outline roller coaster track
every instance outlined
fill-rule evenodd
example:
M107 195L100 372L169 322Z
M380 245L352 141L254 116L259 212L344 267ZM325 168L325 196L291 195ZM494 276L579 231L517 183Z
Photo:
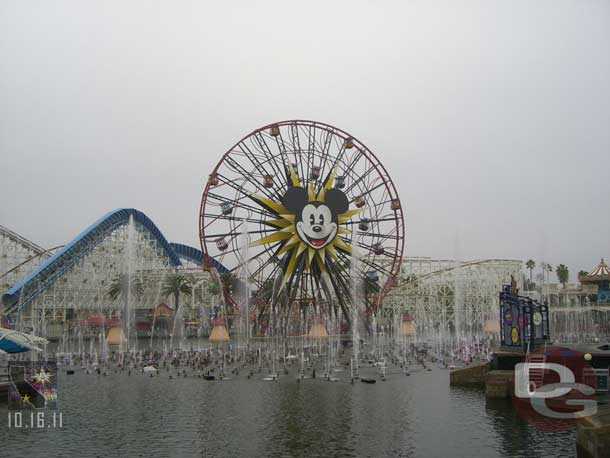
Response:
M46 256L50 257L52 252L61 248L65 245L60 245L55 247L54 247L32 256L9 270L0 275L0 279L1 279L25 265L34 259L42 257L46 255Z
M458 265L434 271L419 275L413 274L408 277L404 280L404 285L410 285L411 283L415 283L420 280L440 275L451 271L468 267L472 267L492 262L507 262L505 261L522 262L517 260L499 259L487 259L483 260L479 260L462 263Z
M5 236L20 244L26 248L38 254L43 254L46 250L38 245L28 240L16 233L5 227L0 224L0 234Z

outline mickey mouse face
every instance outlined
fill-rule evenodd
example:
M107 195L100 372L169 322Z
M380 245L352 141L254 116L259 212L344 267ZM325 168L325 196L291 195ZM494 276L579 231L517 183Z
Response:
M331 189L326 192L324 202L308 200L308 193L304 188L295 186L288 189L283 199L283 205L289 210L295 214L295 221L296 231L300 239L309 246L315 249L320 249L331 243L337 235L338 229L338 215L347 211L349 204L348 200L344 193L337 189Z
M333 215L330 208L326 205L318 202L313 202L308 204L302 209L301 220L297 222L296 229L299 236L304 242L314 248L319 249L325 246L333 240L337 233L338 226L333 220Z

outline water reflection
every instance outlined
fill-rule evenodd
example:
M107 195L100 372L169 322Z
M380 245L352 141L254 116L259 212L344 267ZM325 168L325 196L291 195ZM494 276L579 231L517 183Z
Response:
M357 382L353 386L346 380L334 383L320 380L305 380L297 384L293 373L275 382L264 382L260 373L251 381L242 376L223 382L210 382L191 376L170 379L166 373L153 378L140 374L111 373L106 377L77 372L74 376L61 375L59 383L60 409L64 412L64 430L12 430L0 427L0 441L3 445L2 457L40 456L171 457L362 457L551 457L574 456L574 432L546 433L538 431L516 416L509 402L486 401L483 391L449 387L448 371L436 369L431 372L415 372L409 377L393 373L386 382L369 385ZM1 405L0 418L6 418L6 405Z

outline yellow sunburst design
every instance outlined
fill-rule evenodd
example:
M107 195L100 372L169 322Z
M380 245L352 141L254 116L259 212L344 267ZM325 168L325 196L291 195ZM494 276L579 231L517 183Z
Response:
M251 194L251 198L260 205L278 217L264 222L276 231L251 243L250 246L259 246L267 244L280 244L275 254L279 257L284 255L289 256L288 264L285 269L281 284L280 291L284 288L294 273L301 257L303 255L304 269L308 273L315 264L322 276L328 275L327 263L329 259L338 261L337 249L347 254L351 254L351 245L341 239L340 235L352 233L348 229L339 226L334 239L319 249L314 248L305 243L297 233L295 220L296 215L285 208L282 204L257 194ZM310 182L307 188L308 202L320 202L325 203L326 192L333 187L336 170L333 170L317 194L314 183ZM366 208L349 209L343 213L337 215L339 225L345 223L352 217ZM303 187L292 165L288 164L291 185L297 187Z
M36 373L33 378L35 382L40 383L42 386L46 383L50 383L52 375L51 372L47 372L44 368L41 368L40 372Z

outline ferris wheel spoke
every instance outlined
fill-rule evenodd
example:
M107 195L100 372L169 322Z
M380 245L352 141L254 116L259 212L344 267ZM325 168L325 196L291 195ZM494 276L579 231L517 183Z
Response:
M209 192L208 196L210 200L214 199L219 203L216 205L220 205L223 203L234 203L242 200L238 197L222 195L216 192ZM251 193L246 190L243 186L239 186L232 180L228 180L224 183L230 188L235 191L243 197L250 198ZM219 177L225 178L223 175L219 174Z
M297 170L297 174L302 178L304 184L308 184L309 180L309 175L312 166L311 162L311 158L315 151L315 145L305 155L301 154L296 150L293 152L295 168ZM305 166L303 160L304 155L306 160ZM310 138L310 142L312 140L316 140Z
M308 149L307 153L308 155L315 151L316 147L316 143L315 139L316 133L316 129L315 124L308 126Z
M321 163L321 164L325 164L328 157L329 153L332 143L333 136L332 132L326 132L326 134L322 148L319 155Z
M292 147L292 151L301 151L300 140L299 135L299 131L298 127L296 123L291 123L290 125L291 141Z
M328 171L324 181L325 182L329 179L330 175L338 166L341 160L344 156L345 150L345 146L342 146L339 151L332 165Z
M320 181L318 188L321 189L324 184L329 177L331 173L332 173L336 163L340 161L342 157L342 147L337 144L339 143L338 139L344 140L340 137L338 137L333 133L328 139L324 146L320 156L321 164L321 174L325 176L324 180ZM334 162L331 156L331 149L334 144L337 148L337 152L333 154Z
M353 190L356 185L362 182L368 177L370 176L370 175L375 169L374 167L370 167L361 175L349 186L347 188L345 191L346 195L347 194Z
M334 296L329 286L326 282L322 280L320 276L310 275L312 286L312 290L316 291L320 298L320 302L322 301L322 294L323 294L327 304L330 315L334 310L335 316L337 312L336 305L334 299L333 301ZM322 303L320 303L321 307Z
M383 189L385 187L385 183L382 182L377 185L370 187L364 186L364 189L360 188L360 196L365 197L371 194L379 189Z
M282 159L282 162L286 162L283 160L287 159L287 154L285 145L281 129L279 135L275 137L276 146L279 152ZM269 151L271 157L270 149L267 147Z
M208 211L203 214L203 218L209 218L203 227L206 228L216 222L220 222L222 221L230 223L237 221L247 221L256 224L258 224L262 221L254 219L250 216L236 216L232 214L228 215ZM245 206L237 205L238 207L247 209L254 213L258 214L262 216L272 216L265 213L254 207L250 208L251 207Z
M274 168L271 160L269 163L272 169L270 172L258 158L258 155L254 154L247 145L243 142L242 142L238 145L245 157L247 158L258 173L260 177L270 176L274 176L273 170ZM251 171L248 171L244 169L241 173L249 177L250 182L254 176ZM255 189L260 192L260 182L256 182ZM263 188L265 193L271 198L273 195L265 188ZM264 155L265 159L268 158Z
M236 220L249 222L250 223L259 224L260 222L261 221L250 217L238 218L232 216L228 216L220 214L210 213L205 213L204 216L206 218L212 218L214 219L209 222L213 222L217 220L232 221L236 221Z
M268 245L264 250L251 257L249 261L255 260L262 257L267 257L256 271L256 274L260 273L265 267L274 262L272 256L268 256L270 252L277 251L281 248L283 242L276 242L276 243Z
M274 156L271 151L263 136L259 133L254 136L257 141L266 159L274 170L274 173L279 177L285 177L285 174L279 166L279 164L274 160ZM282 163L286 163L284 159L286 158L285 152L282 147L279 146L278 138L282 139L281 138L281 129L280 131L280 135L276 138L276 142L278 142L278 149ZM282 144L283 147L283 141Z
M343 172L346 176L348 176L353 173L354 173L356 165L357 165L360 160L364 155L364 151L362 149L358 149L355 154L349 161Z
M266 188L260 186L260 182L255 181L255 175L248 171L234 159L228 156L226 160L228 166L230 166L235 172L240 173L245 180L251 184L256 192L261 192L270 198L275 198L274 194ZM234 181L223 176L218 175L225 179L226 184L244 195L248 195L248 192L241 186L236 186ZM261 173L261 176L265 176L267 173ZM248 158L253 164L252 159L248 157ZM259 169L256 164L255 168Z
M361 259L361 263L364 267L365 264L369 269L368 271L375 271L379 274L383 274L389 276L390 276L391 272L385 267L380 264L375 262L369 258ZM362 267L362 273L366 275L367 271L366 273Z
M218 206L225 202L236 206L241 208L261 215L265 217L275 217L275 213L273 213L269 210L262 206L258 207L251 206L244 202L244 200L240 199L231 200L227 199L222 196L213 193L209 193L210 197L215 199L219 202ZM253 199L252 195L243 193L243 196L254 202L258 204L259 202ZM227 219L239 219L239 217L232 217ZM223 215L225 216L233 216L231 215Z
M349 295L350 284L350 280L349 275L346 271L340 268L339 267L336 262L332 261L329 265L330 270L332 270L334 275L329 278L337 278L337 284L340 288L337 290L338 296Z
M388 270L380 265L370 260L369 256L363 256L359 258L359 263L362 265L366 265L373 268L381 273L389 274ZM346 254L338 251L339 255L342 259L342 261L348 265L351 263L351 258ZM360 270L363 275L366 273L361 265Z
M396 235L394 235L386 233L379 233L361 232L363 233L358 233L358 236L362 237L366 237L373 238L380 240L395 240L400 238Z
M330 280L343 313L345 319L351 326L351 317L349 316L347 298L350 298L351 303L354 304L355 300L353 296L353 292L350 288L346 286L346 281L341 275L340 268L339 270L333 262L328 266L333 273L333 275L329 275Z
M388 204L392 204L393 199L389 198L389 199L375 203L371 206L369 206L369 209L375 209L378 215L380 211L384 209L382 208ZM384 217L387 215L383 215Z
M375 219L376 224L384 222L396 221L396 216L386 216L388 217L383 217ZM361 223L366 222L361 219L359 220L352 220L342 223L342 225L349 226L359 225Z
M230 236L232 236L236 233L234 231L230 231L232 232L222 233L218 234L218 233L208 235L206 238L210 238L210 239L214 238L218 238ZM272 229L267 229L269 230L249 231L248 230L247 234L260 234L272 232L276 232L276 231Z
M240 142L238 146L243 154L249 159L252 164L259 172L262 175L268 174L269 172L262 164L259 158L268 158L270 155L267 144L262 139L262 144L266 145L267 150L264 149L259 141L260 133L257 133L249 139L250 146L244 141Z

